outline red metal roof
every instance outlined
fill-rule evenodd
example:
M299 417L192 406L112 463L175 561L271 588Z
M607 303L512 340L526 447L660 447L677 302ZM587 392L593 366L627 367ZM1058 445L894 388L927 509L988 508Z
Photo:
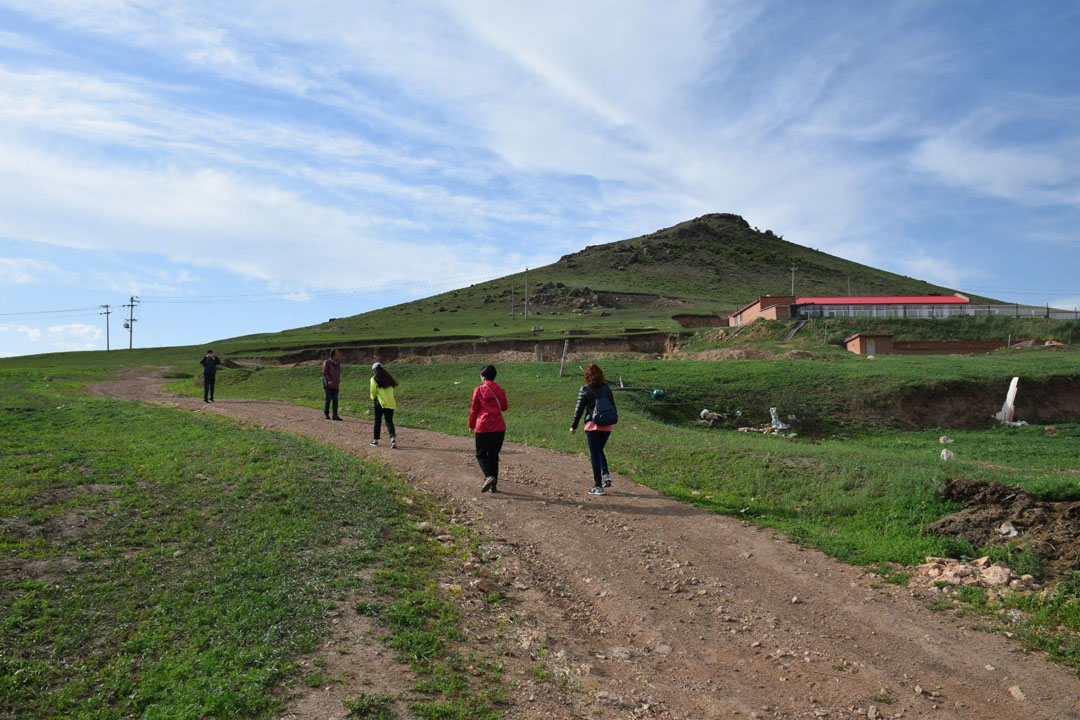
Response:
M961 295L951 295L949 296L900 296L862 297L801 297L797 299L796 304L837 305L894 304L969 304L971 300Z

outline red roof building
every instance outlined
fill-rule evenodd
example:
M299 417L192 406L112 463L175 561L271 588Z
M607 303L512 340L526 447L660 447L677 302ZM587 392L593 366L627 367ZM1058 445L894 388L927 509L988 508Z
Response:
M970 299L960 294L942 296L863 296L815 297L763 296L734 312L729 319L730 326L742 326L761 318L782 320L821 317L940 318L969 313Z

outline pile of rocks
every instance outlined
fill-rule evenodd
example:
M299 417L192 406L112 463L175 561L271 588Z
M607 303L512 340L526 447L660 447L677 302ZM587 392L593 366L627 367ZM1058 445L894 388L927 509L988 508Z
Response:
M1017 576L1002 562L991 563L988 555L972 561L966 562L955 559L929 556L926 562L915 567L916 574L933 582L946 582L952 585L977 585L987 587L1021 590L1031 589L1034 585L1034 576L1027 574Z

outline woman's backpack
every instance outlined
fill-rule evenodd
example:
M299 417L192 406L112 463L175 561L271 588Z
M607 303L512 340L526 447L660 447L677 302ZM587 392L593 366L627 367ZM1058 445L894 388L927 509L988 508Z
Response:
M596 395L596 401L592 415L592 422L598 426L609 426L617 424L618 420L618 416L616 408L612 400L605 395L602 388L593 388Z

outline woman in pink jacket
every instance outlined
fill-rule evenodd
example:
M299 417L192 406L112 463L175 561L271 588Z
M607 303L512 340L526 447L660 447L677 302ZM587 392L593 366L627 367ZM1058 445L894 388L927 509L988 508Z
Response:
M497 492L497 486L499 470L499 455L505 436L506 426L502 414L508 407L505 391L495 382L496 370L493 365L486 365L481 371L481 385L474 389L468 422L469 430L475 434L476 458L485 477L480 491Z

